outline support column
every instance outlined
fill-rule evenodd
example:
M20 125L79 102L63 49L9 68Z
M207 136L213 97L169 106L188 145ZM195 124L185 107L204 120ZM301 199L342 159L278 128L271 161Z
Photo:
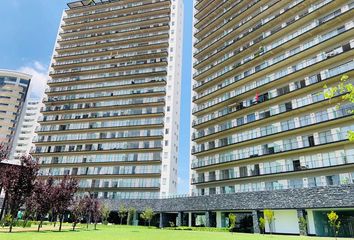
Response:
M160 216L159 227L162 228L164 227L164 214L162 213L160 213Z
M260 212L255 210L252 211L253 228L253 232L258 234L262 232L261 231L259 227L259 222Z
M188 226L191 227L192 227L192 214L190 211L188 214Z
M298 209L297 212L298 221L299 225L299 231L300 235L306 235L304 236L308 235L308 225L307 221L306 212L304 209ZM302 222L299 220L303 218L306 222L306 225L305 222Z
M218 228L222 228L222 215L220 211L217 211L216 214L216 227Z
M138 224L138 213L135 211L133 215L132 224L133 226L137 226Z
M179 227L183 225L183 212L178 212L176 224L177 227Z

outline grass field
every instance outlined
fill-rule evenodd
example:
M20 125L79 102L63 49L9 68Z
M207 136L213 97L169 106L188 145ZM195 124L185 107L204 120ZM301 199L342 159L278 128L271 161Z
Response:
M332 238L296 237L298 236L290 236L246 234L236 233L232 234L228 232L209 232L177 230L162 230L153 228L116 226L105 226L99 225L97 230L92 230L92 225L88 231L84 227L74 232L67 229L62 232L44 230L38 233L36 232L28 232L36 228L26 229L27 232L20 232L21 228L15 228L15 233L0 233L0 240L77 240L259 240L328 240ZM2 229L2 231L6 231L6 229Z

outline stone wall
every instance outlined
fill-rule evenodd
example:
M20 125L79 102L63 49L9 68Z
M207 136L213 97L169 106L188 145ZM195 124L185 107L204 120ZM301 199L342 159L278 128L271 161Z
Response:
M130 200L105 200L110 206L112 210L118 210L120 205L123 204L127 207L133 207L138 211L142 211L150 206L155 212L189 212L225 210L252 210L275 209L303 209L326 208L339 208L354 207L354 183L350 185L310 188L269 191L251 192L205 196L177 198L162 199Z

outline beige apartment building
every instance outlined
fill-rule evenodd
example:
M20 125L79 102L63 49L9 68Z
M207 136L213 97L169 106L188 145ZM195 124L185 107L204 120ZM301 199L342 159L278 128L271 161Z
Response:
M6 145L11 151L12 145L16 140L19 133L18 131L20 123L21 116L29 87L31 76L23 73L7 70L0 70L0 144Z
M80 193L89 192L99 198L115 199L120 198L154 198L176 193L177 189L177 166L180 93L183 4L181 0L155 0L103 1L95 0L68 3L68 9L64 11L55 47L50 73L49 87L41 119L35 156L41 159L41 175L59 178L69 175L79 179Z

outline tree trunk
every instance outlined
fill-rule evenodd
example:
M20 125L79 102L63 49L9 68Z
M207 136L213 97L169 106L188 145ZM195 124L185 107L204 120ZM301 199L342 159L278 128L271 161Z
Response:
M73 222L73 229L71 230L75 231L75 228L77 223L75 222Z
M41 227L42 227L43 222L43 218L41 216L40 221L40 222L38 226L38 230L37 231L39 232Z
M59 231L60 233L62 229L63 215L63 214L61 214L59 218L60 223L59 227Z
M5 195L1 209L0 216L0 220L2 220L6 206L8 196L6 192Z
M9 232L11 233L12 231L13 226L14 218L12 218L10 224Z
M120 221L120 225L122 225L123 219L121 216Z
M94 227L95 230L97 230L97 222L95 222Z

